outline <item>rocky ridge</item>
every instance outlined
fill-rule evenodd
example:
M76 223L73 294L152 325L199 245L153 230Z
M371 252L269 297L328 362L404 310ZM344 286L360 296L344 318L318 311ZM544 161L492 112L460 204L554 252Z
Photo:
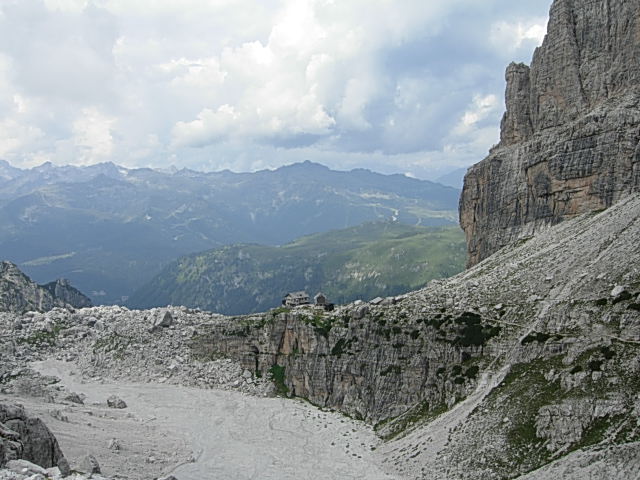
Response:
M607 208L629 193L640 190L640 37L639 0L584 1L555 0L551 8L548 32L542 46L535 51L531 65L511 64L506 71L506 112L502 121L500 142L484 160L469 169L460 201L460 221L468 239L469 265L474 265L509 243L528 236L540 228L586 212Z
M91 306L91 300L69 284L67 280L61 279L42 286L38 285L18 269L16 265L4 260L0 265L0 311L21 313L29 311L48 311L56 307L66 307L81 308Z

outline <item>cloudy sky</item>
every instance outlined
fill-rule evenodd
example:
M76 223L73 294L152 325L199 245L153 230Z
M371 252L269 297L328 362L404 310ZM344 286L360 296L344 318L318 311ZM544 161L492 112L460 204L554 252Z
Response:
M221 0L0 0L0 157L21 168L48 162L79 165L110 161L126 166L185 167L201 170L251 171L309 159L341 170L362 167L386 173L398 172L426 179L479 161L498 139L498 125L503 111L504 69L511 60L530 62L533 50L543 39L551 0Z

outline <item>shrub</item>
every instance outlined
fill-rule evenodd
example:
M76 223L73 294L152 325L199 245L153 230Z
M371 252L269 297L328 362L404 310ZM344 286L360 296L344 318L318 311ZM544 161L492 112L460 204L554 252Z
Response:
M285 396L288 394L289 390L285 383L285 367L275 364L268 370L276 387L276 392L278 395Z
M465 371L464 376L470 379L475 379L477 376L479 372L479 367L476 365L470 367Z

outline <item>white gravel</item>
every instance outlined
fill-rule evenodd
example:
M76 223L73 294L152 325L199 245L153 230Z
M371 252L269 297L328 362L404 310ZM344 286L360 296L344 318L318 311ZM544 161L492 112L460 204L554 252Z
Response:
M397 478L384 472L380 466L381 457L375 449L380 445L380 441L366 424L351 420L338 413L322 411L304 402L279 398L260 398L222 390L207 390L162 384L94 383L83 382L72 364L58 361L43 361L33 365L40 373L59 377L68 389L86 395L85 405L96 403L104 404L110 395L117 395L127 403L128 407L125 411L146 426L152 425L157 427L148 431L156 437L148 439L156 451L162 451L164 445L185 443L186 449L192 451L193 462L187 461L165 471L173 473L179 480L226 479L278 479L346 479L389 480ZM109 423L102 422L102 427L105 438L110 436ZM65 443L71 443L75 440L65 431ZM122 456L128 453L124 448L112 455ZM49 426L55 434L59 425L53 423ZM144 461L160 462L164 459L149 458Z

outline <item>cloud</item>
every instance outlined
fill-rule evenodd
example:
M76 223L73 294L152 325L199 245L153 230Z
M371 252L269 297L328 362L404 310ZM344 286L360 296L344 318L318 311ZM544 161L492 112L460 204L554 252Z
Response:
M534 47L542 43L546 32L547 17L529 19L524 21L507 22L509 21L499 21L492 24L490 31L490 40L494 47L512 54L516 52L524 46L530 47Z
M12 154L21 149L34 144L44 137L44 133L36 127L23 124L9 118L0 121L0 157L11 158Z
M501 109L501 105L497 96L493 94L487 95L475 95L469 109L464 112L458 123L452 132L455 136L462 136L467 135L475 129L479 123L491 116L492 120Z
M503 71L509 60L526 60L543 35L547 6L538 2L477 1L359 0L206 0L6 0L0 4L0 121L5 127L0 154L20 166L45 158L62 164L112 160L129 166L178 164L192 168L245 170L310 158L344 168L362 166L425 175L428 170L479 160L496 139L504 86Z
M113 146L114 140L112 134L112 129L116 121L115 119L107 116L95 108L87 108L82 110L81 116L76 119L73 124L73 135L72 140L76 151L75 155L76 159L73 163L80 164L90 164L99 162L109 158L113 152Z

